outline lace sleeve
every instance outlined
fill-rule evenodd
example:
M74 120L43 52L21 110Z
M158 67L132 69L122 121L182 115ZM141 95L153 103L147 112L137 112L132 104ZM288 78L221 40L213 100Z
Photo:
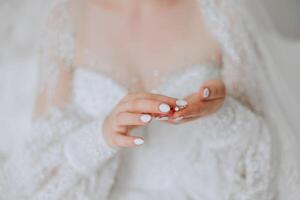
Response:
M241 0L199 0L203 8L204 15L207 20L208 25L222 46L224 62L223 78L230 95L234 96L241 102L252 108L253 112L262 117L264 123L267 127L271 136L273 161L278 162L272 166L279 166L275 169L273 185L278 190L278 199L299 199L300 173L299 135L299 124L295 121L300 112L298 104L293 99L294 95L286 85L278 69L280 68L271 57L272 49L268 48L257 25L249 11L247 1ZM255 1L255 2L259 8L260 2Z
M1 171L0 184L0 199L7 199L101 199L106 200L113 182L118 162L117 150L108 146L104 140L101 133L102 126L105 116L99 115L96 117L89 116L75 109L71 102L62 107L57 107L52 102L53 95L56 94L59 73L62 71L72 71L72 64L74 45L74 38L68 17L64 14L65 10L64 4L58 4L53 8L44 32L42 36L43 43L41 51L39 96L43 96L48 105L47 111L44 115L39 115L34 119L31 134L27 136L27 139L24 144L9 160Z
M1 199L93 199L100 198L105 200L109 194L110 188L113 183L119 160L113 157L116 153L115 149L108 147L104 140L100 136L99 130L103 119L92 119L79 115L70 108L62 112L58 110L51 110L51 114L44 118L40 118L35 121L31 134L26 141L24 145L14 153L1 171L0 190L2 191L0 195Z
M39 72L39 93L43 92L43 90L47 90L49 95L51 95L57 83L60 71L72 69L72 63L74 55L75 41L74 39L75 37L70 17L66 13L66 4L61 2L53 5L49 12L49 16L47 17L46 22L44 26L40 40L40 49Z
M74 29L70 18L68 1L62 1L55 4L51 10L43 34L41 47L40 66L40 87L38 93L41 96L46 99L47 104L46 115L41 117L46 121L45 119L54 120L56 119L56 124L62 124L71 117L76 116L78 123L84 119L84 113L80 113L75 109L65 93L70 93L72 82L73 71L72 64L74 58L75 38ZM81 131L76 131L81 133L79 134L73 133L77 136L69 137L67 144L70 144L72 140L78 148L72 150L80 149L81 153L77 152L79 157L87 159L92 159L86 151L87 155L83 156L82 155L86 148L94 148L95 151L98 151L97 144L102 140L102 146L106 146L103 150L112 151L105 143L101 135L101 123L104 119L105 116L95 119L90 119L86 123L82 123ZM83 163L92 166L94 162L78 162L77 165L83 165ZM62 99L63 105L58 104L56 99ZM61 112L62 118L57 119L57 112ZM76 124L69 123L68 126L76 126ZM69 157L73 164L75 159L68 156ZM75 141L74 137L79 137L80 140ZM35 124L40 122L39 120L35 120ZM84 141L85 145L81 142L78 141ZM102 157L98 155L93 158L99 157ZM54 123L52 127L56 126ZM65 98L60 96L66 96ZM92 141L96 141L93 144ZM69 155L71 154L69 150Z

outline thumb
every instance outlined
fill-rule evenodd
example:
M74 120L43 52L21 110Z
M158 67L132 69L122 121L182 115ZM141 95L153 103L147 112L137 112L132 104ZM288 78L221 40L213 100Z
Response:
M213 100L224 98L226 95L226 88L224 82L220 80L208 80L202 85L199 92L200 94L200 99L204 101L208 101Z

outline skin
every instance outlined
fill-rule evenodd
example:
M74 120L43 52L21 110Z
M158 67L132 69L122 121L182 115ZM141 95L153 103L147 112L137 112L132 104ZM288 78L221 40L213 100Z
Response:
M77 35L77 49L73 66L84 66L90 58L85 58L82 50L87 48L96 54L102 63L105 59L101 57L103 51L116 52L114 56L116 63L106 63L110 68L121 73L125 81L132 77L126 73L128 71L138 71L142 80L140 91L150 91L153 78L148 76L152 66L171 66L167 73L178 63L182 62L182 58L186 55L193 55L193 63L204 63L212 57L221 64L221 55L219 45L210 34L201 19L201 15L197 12L195 0L89 0L87 4L79 5L81 16L73 16L80 31ZM214 113L223 105L226 94L225 86L221 80L211 80L199 86L199 90L185 98L189 105L175 113L176 102L175 98L161 95L142 92L130 93L119 102L105 120L101 131L108 144L113 147L136 147L135 140L140 137L130 136L131 130L149 125L150 121L146 123L141 121L140 117L145 114L149 114L152 118L168 116L169 120L161 122L173 124L186 123ZM70 91L72 76L72 71L62 70L60 76L54 96L50 99L46 96L46 92L39 97L37 103L37 113L45 113L49 104L63 108L70 99ZM160 112L159 107L163 103L168 104L172 109L167 113ZM209 97L204 97L204 88L209 89L210 93ZM121 68L113 68L116 66L131 66L130 70L125 67ZM120 32L122 29L122 34L112 34ZM164 28L167 23L168 29ZM171 39L166 42L166 38ZM180 121L176 120L182 118Z
M135 93L129 94L122 99L109 116L107 116L103 126L103 133L106 140L111 147L133 147L138 146L133 142L137 139L144 139L130 135L130 131L136 128L147 126L151 121L146 123L141 121L140 116L146 113L152 116L168 116L169 120L165 122L172 124L184 123L204 117L214 113L223 105L226 93L225 87L222 81L218 80L210 80L203 84L199 91L188 96L186 99L188 106L175 113L174 109L176 106L176 99L174 98L156 94L146 93ZM170 105L171 109L169 113L164 113L159 110L159 106L163 103ZM210 94L207 98L204 94L204 89L209 89ZM179 121L177 121L178 117L183 118Z
M152 60L162 60L161 58L151 57L147 50L152 49L164 58L169 56L173 61L176 56L186 53L191 54L199 54L204 56L201 61L212 55L221 60L218 46L208 33L206 28L202 22L196 22L190 26L201 28L190 31L189 35L196 36L194 39L181 41L180 37L174 37L174 40L178 41L177 47L183 51L178 51L176 55L167 56L164 52L169 51L162 46L158 45L166 43L164 35L181 35L176 32L182 28L175 23L186 17L193 21L201 17L197 12L193 12L192 9L196 5L194 0L178 0L146 0L142 1L138 0L129 0L125 1L119 0L104 1L98 0L91 0L92 4L104 10L114 11L122 15L122 19L127 19L126 26L122 28L122 38L120 42L128 49L133 48L134 55L140 55L133 58L139 57L144 58L134 66L138 71L147 73L148 65L165 65L161 63L157 64L152 62ZM133 147L138 146L133 142L140 137L131 136L130 132L134 129L146 126L152 121L145 123L140 120L141 115L146 114L150 114L152 118L168 116L169 120L163 122L174 124L184 123L204 117L214 113L223 105L226 94L225 86L221 80L212 80L199 87L199 90L185 98L188 104L187 107L177 112L173 112L176 106L176 99L171 97L148 93L131 93L124 97L106 119L103 125L102 131L106 140L111 147ZM163 103L168 104L171 108L170 113L161 113L158 106ZM161 28L161 22L163 18L168 19L167 22L171 28L165 30ZM187 48L179 45L180 42L185 43L201 43L195 47ZM204 96L204 88L209 89L210 94L206 99ZM147 76L142 76L145 81L143 85L147 87ZM202 35L203 40L198 41L199 35ZM126 57L130 59L130 56L123 52ZM91 11L89 15L95 17ZM156 29L157 36L153 34ZM134 35L133 40L129 35ZM176 59L175 62L181 62ZM134 51L138 48L138 52ZM162 49L161 53L158 49ZM168 60L168 64L172 62ZM184 28L188 29L188 26ZM109 31L114 32L114 30Z

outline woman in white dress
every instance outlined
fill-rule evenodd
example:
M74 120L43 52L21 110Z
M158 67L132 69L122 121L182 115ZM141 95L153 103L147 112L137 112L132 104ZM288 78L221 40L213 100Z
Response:
M246 23L247 15L235 1L193 0L138 1L100 0L68 0L56 2L50 13L42 39L40 88L33 131L28 140L1 168L0 199L99 199L103 200L168 199L189 200L249 199L254 200L281 199L296 200L300 199L299 155L296 151L298 136L291 131L282 133L284 117L280 118L276 93L268 87L275 86L268 76L270 63L259 39L253 33L255 27Z

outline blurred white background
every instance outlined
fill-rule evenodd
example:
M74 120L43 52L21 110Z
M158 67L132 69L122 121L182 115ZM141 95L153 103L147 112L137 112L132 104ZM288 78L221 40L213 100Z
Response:
M0 100L0 150L6 154L20 142L26 133L30 125L30 118L32 107L34 103L34 96L37 68L36 60L37 40L46 9L51 1L33 0L0 0ZM282 75L286 78L288 86L295 92L300 100L300 81L299 77L300 71L299 61L300 53L300 0L263 0L264 8L277 30L277 34L270 34L268 29L261 27L263 31L268 37L266 38L272 47L274 57L281 65ZM251 4L254 13L257 9L256 4ZM260 16L256 14L257 20L260 20Z

